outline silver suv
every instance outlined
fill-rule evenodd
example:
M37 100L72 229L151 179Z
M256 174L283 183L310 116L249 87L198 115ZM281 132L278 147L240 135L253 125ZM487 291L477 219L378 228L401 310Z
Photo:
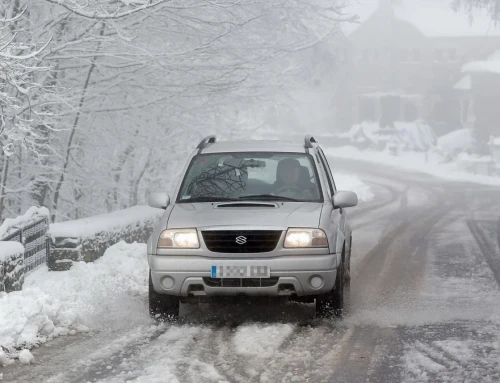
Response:
M165 213L148 241L149 285L149 306L152 317L178 317L180 302L188 303L208 297L245 295L254 296L284 297L303 302L316 302L317 316L341 315L344 304L344 290L349 287L349 277L352 236L344 208L356 206L358 201L355 192L337 191L326 157L314 138L308 134L302 144L273 141L216 142L215 135L202 140L190 157L172 202L166 193L152 193L149 198L149 206L165 209Z

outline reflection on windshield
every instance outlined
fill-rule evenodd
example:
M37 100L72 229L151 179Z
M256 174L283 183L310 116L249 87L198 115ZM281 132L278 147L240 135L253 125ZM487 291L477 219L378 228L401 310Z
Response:
M259 155L259 153L219 153L215 154L199 155L194 157L186 173L177 202L202 202L239 201L246 199L253 200L302 201L321 202L322 198L318 185L314 163L308 154L290 153L282 153Z

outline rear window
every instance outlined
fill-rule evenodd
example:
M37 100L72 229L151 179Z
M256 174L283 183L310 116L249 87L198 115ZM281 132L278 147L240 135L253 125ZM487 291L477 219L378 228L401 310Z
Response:
M314 161L311 155L303 153L239 152L237 153L225 153L203 154L198 155L193 158L184 177L177 200L177 203L210 202L233 200L249 200L317 202L323 202L323 198Z

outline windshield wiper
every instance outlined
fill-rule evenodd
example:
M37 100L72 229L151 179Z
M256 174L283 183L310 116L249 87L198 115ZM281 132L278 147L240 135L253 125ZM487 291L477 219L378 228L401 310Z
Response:
M181 199L180 202L194 203L199 202L224 202L239 201L239 199L231 198L216 196L202 196L193 198L185 199Z
M300 202L302 201L293 198L268 194L262 194L258 195L254 195L240 196L239 199L242 200L246 199L251 200L274 200L285 201L296 202Z

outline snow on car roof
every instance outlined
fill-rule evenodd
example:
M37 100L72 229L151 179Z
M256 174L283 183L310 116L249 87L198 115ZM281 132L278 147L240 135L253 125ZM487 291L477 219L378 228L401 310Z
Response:
M304 141L298 142L287 142L275 140L250 140L246 141L220 141L209 145L203 149L203 153L207 154L210 153L235 152L282 152L305 153Z
M471 15L463 9L455 11L451 6L451 0L404 0L400 2L392 4L392 8L396 17L413 25L424 35L428 37L456 37L479 36L500 36L500 26L497 26L485 10L474 10ZM379 0L350 0L349 5L345 8L344 12L349 15L358 15L359 18L358 23L346 23L343 27L344 32L349 35L355 31L362 23L370 18L379 8ZM390 0L380 0L381 2Z

